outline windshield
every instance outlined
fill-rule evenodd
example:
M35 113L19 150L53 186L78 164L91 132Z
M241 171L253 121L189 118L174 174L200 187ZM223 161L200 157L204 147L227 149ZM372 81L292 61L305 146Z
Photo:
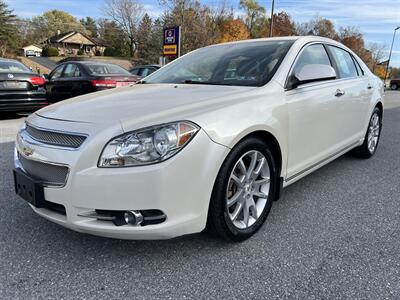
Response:
M175 83L198 84L230 85L245 86L261 86L265 84L272 78L289 49L294 41L289 40L273 41L254 41L239 43L218 45L202 48L192 52L173 62L146 78L145 83Z
M18 62L10 61L0 61L0 73L16 73L31 72L31 70L24 65Z
M117 65L107 64L87 64L86 66L88 69L91 75L131 75L128 71Z

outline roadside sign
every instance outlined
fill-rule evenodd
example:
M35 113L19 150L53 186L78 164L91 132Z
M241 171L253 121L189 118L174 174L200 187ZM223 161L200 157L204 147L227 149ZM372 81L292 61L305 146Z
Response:
M181 29L180 25L175 27L167 28L164 29L163 44L163 55L166 56L175 56L179 57L180 55L180 37Z

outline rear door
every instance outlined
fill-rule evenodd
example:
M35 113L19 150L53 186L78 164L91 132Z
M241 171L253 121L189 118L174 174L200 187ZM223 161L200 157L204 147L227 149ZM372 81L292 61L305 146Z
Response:
M336 83L338 84L337 89L343 94L337 97L340 106L344 108L340 120L344 129L342 140L352 141L356 141L364 137L366 128L364 128L365 122L365 116L367 116L370 103L370 98L372 95L372 85L370 85L364 73L356 62L354 57L347 51L341 48L332 45L328 45L327 48L331 55L336 65L336 67L340 80Z

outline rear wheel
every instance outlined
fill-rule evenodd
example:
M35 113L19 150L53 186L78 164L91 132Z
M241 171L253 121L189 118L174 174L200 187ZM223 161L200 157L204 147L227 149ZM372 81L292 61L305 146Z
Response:
M220 236L228 240L235 241L242 241L253 235L262 225L266 219L271 207L274 198L275 188L278 176L275 160L267 144L256 138L251 137L244 140L237 145L228 156L220 170L213 191L209 212L208 225Z
M397 90L398 89L398 85L396 84L391 84L391 89L393 90Z
M353 150L353 154L358 157L363 158L368 158L372 157L375 153L377 149L379 143L381 131L382 123L382 114L379 108L376 106L372 114L364 140L363 144Z

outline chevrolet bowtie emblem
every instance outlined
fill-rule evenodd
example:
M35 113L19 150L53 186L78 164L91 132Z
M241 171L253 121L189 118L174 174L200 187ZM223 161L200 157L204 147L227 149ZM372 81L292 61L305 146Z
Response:
M32 155L34 151L32 151L34 150L26 146L24 146L22 150L25 155L28 156Z
M25 156L31 156L34 152L34 151L23 138L23 137L19 135L19 141L20 149Z

